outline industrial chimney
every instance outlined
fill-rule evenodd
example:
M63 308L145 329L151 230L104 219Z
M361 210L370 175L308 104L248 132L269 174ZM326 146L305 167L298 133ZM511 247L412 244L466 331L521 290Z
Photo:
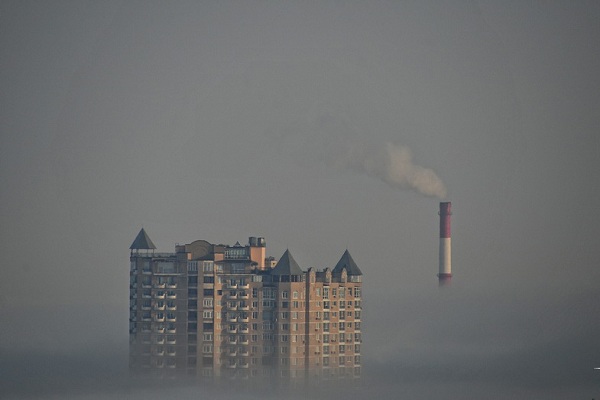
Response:
M438 276L439 280L439 286L443 286L450 283L452 275L451 268L451 214L452 216L451 207L451 202L440 202L440 209L439 213L440 219L440 232L439 255L439 272Z

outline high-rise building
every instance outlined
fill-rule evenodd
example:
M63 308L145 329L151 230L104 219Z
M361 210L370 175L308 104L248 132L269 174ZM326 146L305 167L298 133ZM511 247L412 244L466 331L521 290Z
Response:
M130 368L134 371L146 371L159 375L185 374L201 377L222 377L246 379L273 377L315 380L359 377L361 373L361 354L362 272L346 250L334 268L302 270L287 249L279 260L266 256L266 243L263 237L250 237L247 245L219 245L202 240L183 245L175 245L175 253L157 253L155 246L143 228L130 247Z

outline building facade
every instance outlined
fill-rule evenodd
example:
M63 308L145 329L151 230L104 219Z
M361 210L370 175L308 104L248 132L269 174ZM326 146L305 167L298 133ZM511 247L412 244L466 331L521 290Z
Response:
M183 245L175 245L175 253L159 253L143 228L130 247L130 369L135 372L147 372L161 376L186 374L201 377L221 377L247 379L276 377L315 381L359 377L361 373L362 272L346 250L334 268L302 270L287 249L279 260L266 256L266 243L263 237L250 237L247 245L218 245L202 240Z

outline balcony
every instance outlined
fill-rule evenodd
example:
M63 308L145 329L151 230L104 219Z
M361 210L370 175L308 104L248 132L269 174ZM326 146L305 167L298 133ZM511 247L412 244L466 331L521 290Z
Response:
M166 296L167 299L176 299L177 297L176 293L168 293Z
M177 284L176 283L174 284L167 284L167 288L171 289L175 289L177 288Z
M155 317L154 321L157 322L164 322L165 320L165 318L163 317Z
M167 339L166 342L168 344L176 344L176 339L174 338L169 338L171 339Z
M153 272L149 269L143 269L142 272L142 274L147 275L153 274L151 273Z
M235 357L237 356L237 352L235 351L233 351L226 354L230 357Z
M236 320L238 321L236 322L247 323L250 321L249 317L240 317ZM235 318L234 321L231 322L235 322Z
M229 327L227 332L231 334L236 334L237 332L237 328L233 328Z
M166 332L170 334L175 334L176 332L176 328L171 328L173 329L167 329Z
M167 310L174 311L178 308L174 305L172 306L167 306Z
M165 333L165 328L157 327L155 331L157 333Z
M238 309L242 311L249 311L250 307L247 305L242 305L244 306L239 306Z
M232 364L228 364L227 363L226 368L230 369L234 369L236 368L236 364L234 363Z
M237 311L238 309L237 305L234 305L227 308L232 311Z
M158 337L156 340L156 344L164 344L165 342L165 341L164 337Z
M159 311L164 311L166 307L164 305L160 306L156 305L154 308L154 310ZM143 307L142 309L144 309ZM148 308L149 310L149 307Z
M165 294L163 293L156 293L154 297L156 299L165 299Z
M249 339L247 338L242 338L241 340L240 338L240 343L243 344L249 344Z
M238 288L237 284L230 284L232 283L228 284L225 286L229 289L236 289Z
M233 340L229 340L228 344L229 343L231 345L235 345L237 344L237 340L235 339Z
M156 284L155 283L154 288L159 289L163 289L167 286L166 285L165 283L158 283L160 284Z
M238 288L241 289L249 289L250 287L251 286L247 283L243 284L238 285Z
M234 316L228 318L228 322L232 323L236 323L237 322L237 318Z
M242 368L246 369L249 368L249 364L246 362L244 363L240 363L239 367Z
M162 351L158 351L154 354L158 356L163 356L164 354L164 350L160 350Z
M238 299L238 295L236 294L229 294L228 296L228 300L229 299L233 300Z
M239 329L240 334L241 333L245 333L243 334L249 333L249 328L247 327L243 327Z
M241 299L249 299L249 294L245 293L246 294L240 294L239 297Z
M166 318L166 321L170 322L174 322L176 321L176 317L172 317L170 318Z

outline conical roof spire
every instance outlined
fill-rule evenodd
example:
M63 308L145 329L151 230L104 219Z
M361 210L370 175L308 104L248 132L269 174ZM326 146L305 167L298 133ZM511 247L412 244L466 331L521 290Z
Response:
M346 250L334 268L332 272L336 274L341 273L343 268L345 268L349 276L354 275L362 275L362 272L352 258L348 250Z
M143 227L139 232L137 236L134 241L130 247L131 250L148 249L152 249L152 250L156 249L156 247L149 237Z
M303 271L294 259L287 248L285 252L281 257L274 268L271 272L272 275L303 275Z

